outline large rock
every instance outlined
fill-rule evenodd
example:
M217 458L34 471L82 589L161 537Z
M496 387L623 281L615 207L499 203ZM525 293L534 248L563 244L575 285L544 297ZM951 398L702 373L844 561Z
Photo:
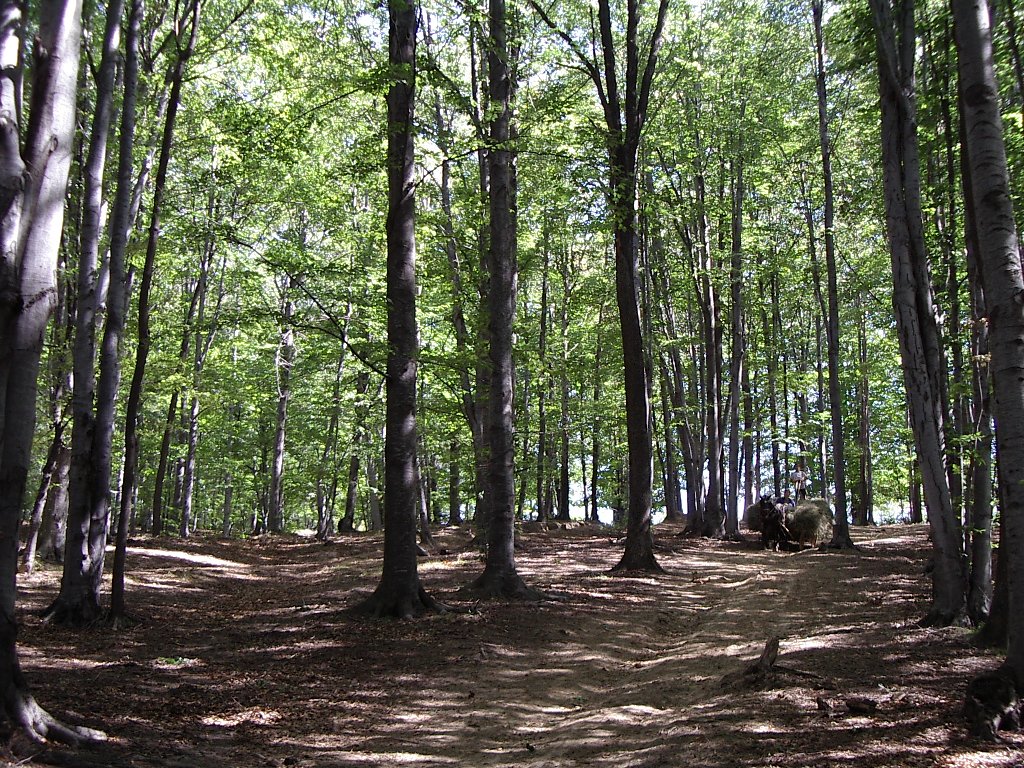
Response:
M788 517L787 526L794 540L800 544L814 546L831 540L833 531L834 515L826 501L822 499L801 499Z

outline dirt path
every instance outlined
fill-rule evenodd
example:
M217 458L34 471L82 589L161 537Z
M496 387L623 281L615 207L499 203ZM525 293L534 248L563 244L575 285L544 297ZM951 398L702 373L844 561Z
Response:
M669 573L653 578L619 578L607 574L622 552L606 533L588 528L525 534L518 564L528 581L560 598L540 605L481 604L473 614L453 613L406 622L355 620L342 610L376 585L380 540L353 536L325 545L295 538L247 542L140 540L132 546L130 601L141 623L118 633L99 628L73 633L40 625L30 612L54 593L58 573L51 569L23 580L22 658L39 699L55 713L110 732L108 744L78 755L79 765L190 768L281 766L615 766L843 766L877 768L884 766L1024 766L1024 737L991 747L966 740L958 712L967 677L995 660L970 648L964 630L922 630L913 625L927 608L926 532L919 527L859 531L860 552L780 554L737 545L680 539L662 530L659 558ZM721 678L755 659L771 635L782 637L779 663L795 671L762 692L722 688ZM459 603L457 589L481 568L474 552L435 556L420 563L423 581L440 599ZM876 702L874 715L852 715L844 701L856 695ZM451 531L440 534L440 543L455 553L467 536Z

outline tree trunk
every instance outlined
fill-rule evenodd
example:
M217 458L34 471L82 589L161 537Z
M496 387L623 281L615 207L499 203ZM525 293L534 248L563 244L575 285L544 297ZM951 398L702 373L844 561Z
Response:
M277 405L270 482L269 499L268 528L270 533L283 533L285 524L284 507L284 476L288 405L291 397L291 370L295 359L294 330L292 323L294 308L294 302L290 294L294 286L294 279L290 277L282 288L281 307L281 330L276 360L277 382Z
M121 117L117 177L110 231L109 260L110 286L108 290L108 312L100 359L101 372L99 394L101 406L97 414L97 430L102 424L106 446L112 443L115 424L115 406L121 373L120 348L131 291L131 273L126 270L126 258L129 232L134 218L132 207L133 163L139 66L138 43L142 11L142 0L131 0L125 46L124 77L124 94ZM122 462L118 521L116 532L112 579L110 616L116 623L125 613L124 588L128 531L137 488L125 486L125 466Z
M920 193L920 175L917 146L913 80L915 45L913 0L902 3L896 29L889 0L870 0L875 20L882 121L881 134L887 232L891 253L894 282L893 300L905 383L916 450L920 461L922 484L935 553L933 575L933 602L925 622L936 625L965 622L966 582L961 531L953 513L945 469L944 434L940 384L942 356L928 272Z
M536 520L545 521L551 515L547 500L549 495L549 482L547 465L548 445L547 418L547 397L550 387L550 379L546 357L547 335L549 308L549 272L550 254L548 246L549 237L545 227L543 242L543 261L541 291L538 355L538 437L536 471Z
M75 332L73 351L72 444L66 553L59 603L62 610L47 615L55 621L75 625L86 625L100 617L100 592L109 513L110 458L113 423L111 418L108 430L97 423L97 408L113 414L113 403L96 403L95 353L100 287L98 283L100 234L103 224L103 180L114 95L114 81L124 3L120 0L113 0L107 7L101 58L96 77L96 100L87 157L83 170L84 183Z
M186 44L181 48L169 73L170 87L152 199L145 260L138 303L136 358L125 409L124 434L124 472L121 489L122 505L135 494L139 446L138 428L141 417L141 400L148 354L152 342L150 332L150 301L160 229L160 224L168 170L173 144L174 129L181 98L181 89L186 67L197 43L200 14L200 0L193 0L182 11L183 15L177 25ZM155 492L154 497L153 524L154 534L162 531L162 513L158 516L158 499L162 506L162 495L158 497ZM177 404L175 396L169 409L168 423L173 419Z
M318 520L317 518L316 538L321 541L326 541L334 532L334 493L337 483L337 449L341 408L341 382L345 359L345 348L343 344L339 352L334 383L332 391L331 411L317 475L316 491ZM346 316L345 325L342 332L343 338L347 341L348 323L352 314L350 305Z
M461 446L458 440L453 440L450 447L449 466L449 486L448 491L449 499L448 525L457 526L462 525L461 489L460 466L459 462L461 451Z
M840 342L838 281L834 232L834 207L831 162L831 141L829 136L821 0L812 2L816 48L817 71L816 76L820 145L824 191L824 231L828 293L828 311L826 327L826 342L828 353L829 399L832 433L832 455L834 488L833 507L835 519L830 547L844 549L854 547L850 537L847 504L845 460L845 440L843 430L843 400L839 364Z
M76 0L41 0L31 90L33 104L21 146L22 41L26 33L23 3L6 0L0 4L0 65L0 260L0 540L0 688L0 701L9 722L36 739L52 738L72 742L102 734L64 727L40 708L29 692L17 658L15 612L19 522L30 460L36 417L37 381L46 326L56 304L56 271L64 213L64 201L72 155L81 28L81 3Z
M739 537L740 453L740 402L741 384L746 363L745 358L746 332L742 286L743 278L743 252L742 247L744 190L742 143L740 139L739 155L734 161L732 197L730 280L731 305L730 328L730 395L728 401L727 415L729 422L728 483L726 510L726 536L735 539Z
M388 355L386 385L385 488L384 507L385 529L382 577L374 593L353 610L378 616L410 618L440 606L421 587L417 566L417 494L415 464L417 446L416 425L416 384L418 336L416 314L415 240L415 159L413 142L416 66L417 2L389 0L389 64L395 79L387 93L388 129L388 156L387 275L386 279Z
M972 209L988 319L990 362L1003 520L999 559L1006 558L1009 618L1006 665L1015 673L1019 689L1024 678L1024 388L1020 373L1024 366L1024 307L1019 299L1024 293L1024 280L1010 190L997 85L995 81L987 4L978 0L962 0L954 4L954 23L959 56L959 88L962 101L970 176Z
M984 288L982 282L978 234L975 224L971 169L967 150L960 155L964 200L964 235L972 321L971 348L972 408L970 419L977 433L970 453L969 472L971 494L969 530L970 534L970 570L967 604L968 616L978 625L985 623L981 633L990 631L988 622L994 598L992 551L992 470L993 448L991 385L989 374L989 350ZM962 100L958 100L961 145L966 147L966 131Z
M55 433L42 468L39 486L33 506L25 544L21 553L20 569L22 573L29 574L33 572L40 532L43 522L45 509L53 487L59 456L63 447L63 429L58 424L58 428Z
M487 56L491 113L489 163L490 199L488 323L490 376L489 389L488 445L490 461L485 493L488 516L486 560L483 573L465 588L471 593L487 597L537 599L540 594L528 587L518 573L514 558L514 409L513 386L514 374L512 330L515 312L518 273L517 252L516 172L513 145L515 137L512 124L513 74L507 30L505 0L489 0L489 47Z

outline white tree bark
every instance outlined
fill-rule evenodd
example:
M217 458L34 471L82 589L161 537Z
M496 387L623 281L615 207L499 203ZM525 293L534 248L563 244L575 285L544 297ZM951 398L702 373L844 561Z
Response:
M1015 672L1019 687L1024 684L1024 279L1011 197L998 94L992 59L992 44L987 3L982 0L954 0L955 35L959 51L959 85L967 140L966 144L989 331L990 368L993 390L997 448L1003 492L1004 535L1000 549L1008 564L1009 620L1007 663Z

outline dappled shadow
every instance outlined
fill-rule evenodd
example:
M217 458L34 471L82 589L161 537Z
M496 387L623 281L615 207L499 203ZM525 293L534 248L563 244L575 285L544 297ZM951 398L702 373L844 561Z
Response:
M207 766L647 766L1019 766L1020 739L1007 745L978 745L965 738L958 706L968 677L993 659L970 647L964 630L919 629L915 623L927 609L926 535L923 527L857 530L859 552L772 553L749 545L665 537L657 557L668 573L625 580L607 572L621 556L621 546L601 528L581 527L523 534L518 568L530 585L564 598L538 604L480 602L472 613L439 614L408 622L356 619L344 610L377 583L380 536L348 535L326 545L295 537L250 542L139 540L130 549L130 607L144 622L118 634L99 628L73 632L41 625L28 612L52 594L58 573L48 568L23 581L23 660L40 699L51 709L108 730L114 738L88 758L96 765ZM435 597L458 605L458 590L483 569L465 531L443 531L436 538L449 553L420 560L421 579ZM724 689L721 678L752 661L772 634L782 638L778 663L795 672L778 674L766 691ZM871 716L852 713L843 702L853 696L870 698L878 707Z

